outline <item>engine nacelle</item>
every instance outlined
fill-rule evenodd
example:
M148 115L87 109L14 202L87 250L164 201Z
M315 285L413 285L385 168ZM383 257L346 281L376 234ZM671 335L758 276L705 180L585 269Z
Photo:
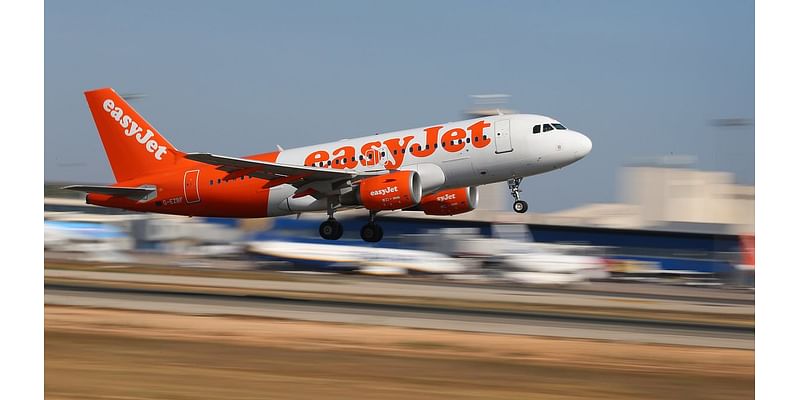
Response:
M388 174L362 179L356 192L356 202L361 205L370 210L376 211L381 210L393 210L411 207L418 204L422 198L422 186L419 174L415 171L397 171Z
M463 213L474 210L478 204L478 191L476 187L467 187L455 189L444 190L424 196L416 208L422 211L427 215L454 215Z

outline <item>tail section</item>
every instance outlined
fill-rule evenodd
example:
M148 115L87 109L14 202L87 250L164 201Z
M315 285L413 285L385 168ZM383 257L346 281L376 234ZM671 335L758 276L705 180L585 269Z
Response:
M112 88L104 88L85 92L86 99L100 136L115 177L118 182L129 180L136 177L166 170L173 166L183 155L140 115L120 96Z

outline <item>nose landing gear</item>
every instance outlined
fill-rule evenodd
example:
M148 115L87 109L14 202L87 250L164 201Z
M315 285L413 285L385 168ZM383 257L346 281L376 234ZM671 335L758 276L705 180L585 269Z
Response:
M519 187L523 178L512 178L507 181L512 196L515 200L512 207L515 212L520 213L524 213L528 210L528 205L525 201L520 199L520 195L521 191Z

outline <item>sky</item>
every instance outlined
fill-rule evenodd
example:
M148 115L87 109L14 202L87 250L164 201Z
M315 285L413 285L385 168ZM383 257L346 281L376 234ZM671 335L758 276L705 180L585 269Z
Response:
M549 212L591 203L620 201L618 175L623 166L668 155L693 155L696 169L730 171L738 183L754 184L754 125L720 126L715 120L733 118L754 119L754 5L752 1L412 1L392 2L354 1L233 2L221 1L45 1L45 180L111 184L114 180L82 92L109 85L119 92L145 94L130 103L178 149L237 156L288 148L458 120L472 104L469 95L499 93L511 95L508 107L523 113L548 115L593 139L593 153L577 163L557 171L526 178L521 188L532 212Z

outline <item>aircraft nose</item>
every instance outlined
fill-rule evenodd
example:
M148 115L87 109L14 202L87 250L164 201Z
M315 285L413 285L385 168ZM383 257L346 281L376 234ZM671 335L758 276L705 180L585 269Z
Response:
M592 141L585 135L578 132L574 132L574 146L576 159L580 159L583 158L591 152L592 148Z

